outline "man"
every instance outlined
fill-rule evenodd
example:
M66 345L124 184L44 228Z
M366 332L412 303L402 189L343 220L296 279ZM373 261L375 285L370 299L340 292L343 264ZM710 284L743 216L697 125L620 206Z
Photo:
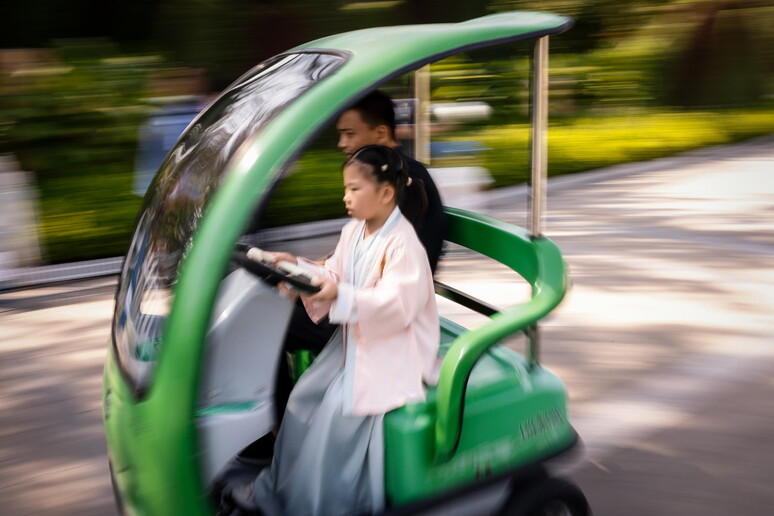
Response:
M392 100L385 94L376 90L359 101L340 116L336 126L339 136L338 146L348 159L361 147L372 144L384 145L400 150L395 135L395 115ZM427 252L431 268L434 272L439 258L445 232L443 207L438 191L430 175L424 165L401 153L409 169L409 175L412 179L422 181L427 198L427 204L424 215L415 226L417 233ZM422 209L421 201L407 196L401 203L400 210L407 215Z
M348 159L359 149L365 145L376 144L388 146L400 151L395 135L395 116L393 103L389 96L377 90L360 100L341 115L336 125L339 136L338 146ZM401 153L408 167L408 173L412 181L420 181L424 188L426 200L408 195L400 202L400 209L405 214L420 213L414 228L427 253L431 269L434 273L441 252L445 231L445 219L442 202L438 191L427 169L419 162ZM310 320L302 304L298 302L291 320L284 344L285 351L294 351L305 349L318 353L329 340L336 327L326 321L316 324ZM280 360L275 392L277 427L282 418L291 388L287 364L283 353Z

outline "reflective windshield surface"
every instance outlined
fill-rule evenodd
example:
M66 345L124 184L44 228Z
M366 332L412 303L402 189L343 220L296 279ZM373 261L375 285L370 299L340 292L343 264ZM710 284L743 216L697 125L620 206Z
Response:
M113 327L114 344L121 366L140 391L145 388L156 357L165 320L169 312L180 263L190 245L192 236L209 201L220 184L227 170L227 164L241 145L264 126L286 106L314 84L334 71L343 61L343 57L326 54L302 53L279 56L266 62L223 95L186 130L161 167L147 196L124 266L117 296Z

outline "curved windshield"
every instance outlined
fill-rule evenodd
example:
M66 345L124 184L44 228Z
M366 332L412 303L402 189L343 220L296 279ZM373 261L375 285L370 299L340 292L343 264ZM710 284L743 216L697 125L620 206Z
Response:
M170 152L150 187L124 264L117 295L113 326L113 341L120 364L138 392L145 389L158 352L165 321L170 309L179 267L207 205L226 174L228 162L243 143L258 132L287 105L320 80L332 73L344 60L342 56L313 53L299 53L278 56L266 62L240 80L217 100L190 125Z

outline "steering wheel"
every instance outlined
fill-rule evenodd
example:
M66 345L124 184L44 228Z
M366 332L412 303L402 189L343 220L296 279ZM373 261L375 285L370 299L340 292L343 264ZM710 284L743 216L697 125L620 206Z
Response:
M301 268L289 262L280 262L276 264L269 261L266 252L256 247L249 247L244 244L238 244L233 255L234 261L251 273L273 286L285 282L293 288L304 293L315 293L320 291L320 286L312 284L314 278Z

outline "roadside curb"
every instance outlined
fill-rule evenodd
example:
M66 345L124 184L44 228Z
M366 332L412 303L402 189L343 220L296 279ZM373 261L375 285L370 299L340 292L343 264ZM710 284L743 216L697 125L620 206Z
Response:
M124 257L109 258L70 263L19 268L3 271L3 276L0 276L0 292L51 283L104 276L115 275L120 272Z
M712 159L733 158L746 155L749 150L766 146L774 146L774 133L734 143L705 147L647 161L624 163L607 167L548 178L548 192L567 189L583 183L593 183L671 168L675 168L703 162ZM457 206L461 208L468 206L484 206L489 210L504 203L527 199L528 189L526 183L470 194Z

